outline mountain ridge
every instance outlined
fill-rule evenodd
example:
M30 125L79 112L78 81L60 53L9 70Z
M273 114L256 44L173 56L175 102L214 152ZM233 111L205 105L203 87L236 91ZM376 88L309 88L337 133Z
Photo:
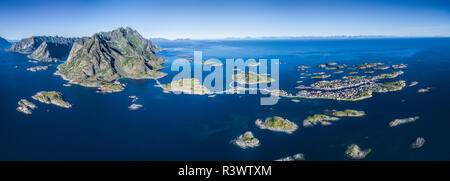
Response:
M66 62L58 66L58 70L55 74L60 75L63 79L68 80L72 83L90 87L103 87L115 82L120 78L143 79L156 79L165 76L165 73L159 72L165 60L155 55L160 49L149 40L145 39L136 31L128 27L124 28L121 27L109 32L103 32L97 33L90 37L83 38L75 41Z
M76 38L68 38L56 36L31 36L33 37L23 39L13 44L11 48L7 50L24 54L28 54L28 57L41 61L46 62L56 62L60 60L64 57L67 56Z

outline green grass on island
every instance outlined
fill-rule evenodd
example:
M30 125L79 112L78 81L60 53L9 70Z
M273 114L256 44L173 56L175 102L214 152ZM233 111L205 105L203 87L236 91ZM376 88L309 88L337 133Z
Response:
M232 79L234 79L232 80L241 84L254 84L267 83L274 82L275 80L269 77L264 76L250 71L251 72L240 73L233 75Z

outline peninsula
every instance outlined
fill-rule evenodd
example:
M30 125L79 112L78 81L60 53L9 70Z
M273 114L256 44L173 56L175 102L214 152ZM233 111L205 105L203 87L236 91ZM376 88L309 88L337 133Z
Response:
M420 118L419 116L414 116L416 117L412 117L401 119L395 119L395 120L390 122L389 125L390 127L394 127L399 125L402 124L410 123L414 122Z
M276 161L300 161L305 160L305 155L303 153L300 153L290 156L282 158L275 160Z

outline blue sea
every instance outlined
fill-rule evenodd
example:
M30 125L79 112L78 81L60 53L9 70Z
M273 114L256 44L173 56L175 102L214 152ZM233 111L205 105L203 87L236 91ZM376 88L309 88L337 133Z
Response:
M169 71L171 64L181 54L193 56L193 51L203 51L203 60L211 58L222 60L229 58L280 59L280 71L279 80L280 88L294 94L298 85L308 85L316 81L310 78L300 79L299 65L311 66L310 73L323 71L316 65L328 62L350 65L357 65L367 62L382 62L388 65L404 63L408 66L396 80L419 81L418 85L394 92L374 94L372 98L354 102L330 100L304 99L296 103L287 98L281 98L277 104L269 106L260 105L261 95L240 94L230 95L218 95L214 98L198 95L163 93L154 80L119 80L127 85L124 91L110 94L96 93L96 89L79 86L64 87L65 81L53 74L58 64L54 64L47 70L31 72L25 69L47 63L30 63L26 55L0 50L0 160L210 160L273 160L299 153L305 154L306 160L349 160L343 155L349 144L358 144L362 149L371 148L372 152L364 160L450 160L450 117L450 38L386 38L381 39L299 40L223 40L157 41L157 45L168 50L157 53L168 61L162 71L170 74L158 81L168 84L178 72ZM302 121L311 114L322 113L327 109L352 109L366 111L366 116L355 118L343 118L330 126L302 127ZM279 115L296 123L300 126L293 134L288 134L258 129L254 123L256 119ZM37 91L59 90L73 106L69 109L43 104L30 99ZM261 146L244 150L229 142L246 131L252 131L260 141ZM18 101L23 98L33 101L38 107L30 116L15 110ZM392 128L387 124L393 119L420 116L420 120ZM135 112L128 109L131 94L140 98L135 102L144 106ZM426 143L421 149L410 149L410 144L418 137L425 137ZM334 70L325 70L332 75L328 80L336 79L348 74L349 70L345 70L343 74L333 74ZM431 87L430 93L417 93L417 89ZM392 69L378 72L388 74Z

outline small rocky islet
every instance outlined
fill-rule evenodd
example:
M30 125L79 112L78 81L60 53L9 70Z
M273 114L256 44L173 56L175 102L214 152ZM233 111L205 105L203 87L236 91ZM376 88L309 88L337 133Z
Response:
M255 138L252 132L248 131L243 134L239 136L235 139L230 142L232 143L243 149L252 148L260 146L260 144L259 139Z
M68 102L63 100L63 94L59 92L55 91L41 91L32 96L32 100L33 99L42 103L48 104L52 104L61 107L66 108L70 108L73 106ZM21 99L18 103L19 106L16 109L16 110L25 114L32 114L32 110L36 109L38 107L33 103L31 102L26 99Z
M360 111L356 110L346 109L347 110L339 111L335 110L327 111L325 112L330 112L333 116L342 117L359 117L364 116L366 115L364 111Z
M363 150L356 144L352 144L348 146L346 151L345 152L345 156L352 159L364 159L372 150L369 148L365 150Z
M264 76L254 72L250 71L243 73L239 73L235 74L232 76L232 80L240 84L257 84L274 82L275 81L273 78Z
M131 110L136 110L142 107L144 107L140 104L131 104L128 108Z
M66 108L70 108L73 106L68 102L63 100L63 95L61 92L53 91L41 91L32 96L32 98L40 102L47 104L53 104L60 107Z
M411 143L410 147L413 149L417 149L423 147L426 141L423 137L419 137L412 143Z
M37 66L33 67L27 68L27 71L35 72L41 70L46 70L50 67L48 66Z
M25 114L32 114L32 110L36 109L38 107L33 103L31 102L26 99L21 99L18 103L19 106L16 109L16 110Z
M261 129L265 129L277 132L283 132L289 134L291 134L298 129L298 125L288 120L278 116L273 116L275 117L269 117L264 120L260 119L256 119L255 124Z
M302 153L299 153L295 154L291 156L284 157L276 160L274 161L301 161L305 160L305 155Z
M316 125L320 124L324 126L327 126L332 124L331 122L339 120L340 118L330 116L322 114L315 114L312 116L308 116L303 122L303 126L306 127L312 127Z

